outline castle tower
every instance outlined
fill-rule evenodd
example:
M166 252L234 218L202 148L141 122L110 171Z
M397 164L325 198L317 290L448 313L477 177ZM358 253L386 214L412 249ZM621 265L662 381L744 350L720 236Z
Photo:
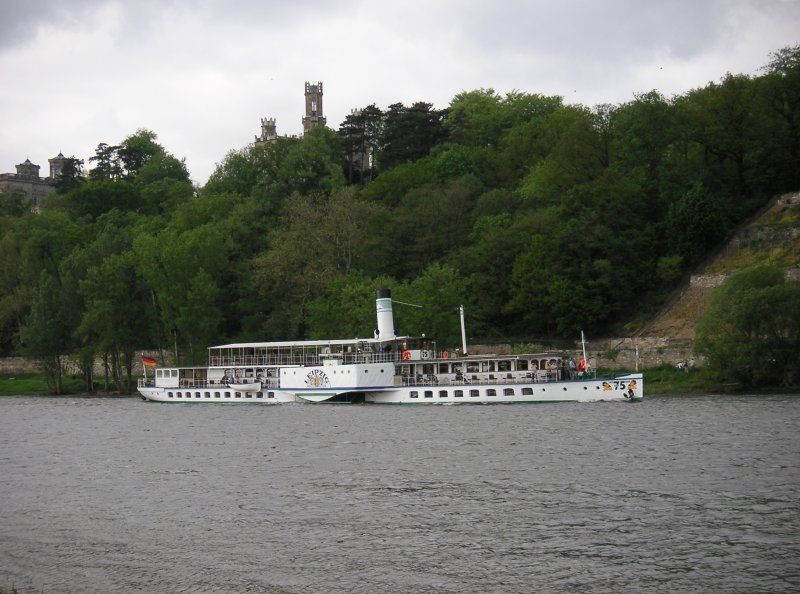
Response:
M273 142L277 139L276 122L275 118L261 118L261 135L255 137L255 146L261 146Z
M17 177L21 179L34 180L39 180L39 174L40 166L33 164L28 158L25 162L16 165Z
M65 163L66 163L67 159L60 151L57 156L48 160L50 166L50 170L49 179L54 180L60 178L63 172Z
M323 115L323 87L322 82L318 82L315 86L306 81L305 86L305 115L302 119L304 134L313 128L319 126L325 126L326 119Z

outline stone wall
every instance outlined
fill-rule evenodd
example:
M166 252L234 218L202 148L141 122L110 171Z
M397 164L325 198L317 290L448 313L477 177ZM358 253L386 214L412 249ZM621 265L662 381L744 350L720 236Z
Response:
M36 373L40 371L38 364L34 361L29 360L21 357L6 357L4 358L0 358L0 374L5 375L29 373Z
M693 354L693 341L686 339L672 339L665 337L639 337L637 338L607 338L588 341L586 345L588 359L594 369L629 371L658 367L663 365L674 366L681 362L687 362L694 358L699 366L703 360ZM494 354L502 355L520 351L507 342L488 345L470 345L469 354ZM561 352L577 361L583 356L581 343L577 342L567 348L548 345L538 345L537 351L551 350Z

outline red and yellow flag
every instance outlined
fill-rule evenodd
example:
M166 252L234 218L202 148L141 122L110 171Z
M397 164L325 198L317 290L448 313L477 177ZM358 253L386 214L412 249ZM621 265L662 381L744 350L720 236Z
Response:
M143 355L142 360L142 362L144 366L154 367L157 365L157 361L155 359L148 357L144 357Z

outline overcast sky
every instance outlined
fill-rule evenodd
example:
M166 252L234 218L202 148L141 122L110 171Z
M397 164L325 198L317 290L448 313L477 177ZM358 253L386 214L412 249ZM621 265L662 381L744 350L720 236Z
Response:
M48 159L59 153L88 160L100 142L117 143L140 128L152 129L165 149L186 162L193 180L202 185L228 151L246 146L259 133L261 117L275 117L279 134L301 134L305 82L324 82L324 111L329 127L337 129L350 110L373 103L383 109L395 102L427 101L442 109L461 91L483 88L563 96L566 102L587 105L630 102L635 94L655 89L670 97L719 80L728 72L757 75L773 51L800 42L800 0L407 0L403 2L303 0L0 0L0 173L15 171L14 166L29 158L48 174Z

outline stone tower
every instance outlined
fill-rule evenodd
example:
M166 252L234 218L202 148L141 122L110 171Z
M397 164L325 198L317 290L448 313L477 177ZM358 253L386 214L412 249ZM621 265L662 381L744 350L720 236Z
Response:
M60 151L57 156L48 160L50 167L50 172L49 179L54 181L61 177L67 159Z
M17 176L19 179L32 180L39 180L39 174L40 166L34 164L27 158L25 162L16 165Z
M261 118L261 135L255 137L255 146L262 146L276 141L277 137L276 124L275 118Z
M318 82L315 86L306 81L305 86L305 115L302 119L304 134L313 128L319 126L325 126L326 119L323 115L323 87L322 82Z

